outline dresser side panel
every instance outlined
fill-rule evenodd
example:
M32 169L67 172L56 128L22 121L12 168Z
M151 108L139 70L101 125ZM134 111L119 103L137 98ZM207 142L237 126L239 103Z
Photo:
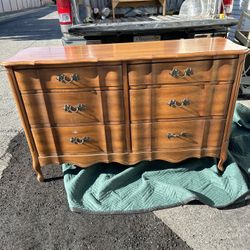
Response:
M32 155L33 163L38 161L38 155L35 143L31 132L30 127L29 121L27 116L22 98L18 87L18 83L15 76L14 72L12 68L6 68L10 85L18 111L26 137L29 147L30 151Z
M227 156L227 152L229 140L229 137L231 132L233 116L235 108L236 102L238 96L239 88L241 80L242 72L244 67L244 63L246 55L240 55L239 58L237 67L236 72L235 79L233 85L232 91L227 114L225 127L223 135L222 143L221 148L220 159L222 163L226 160Z

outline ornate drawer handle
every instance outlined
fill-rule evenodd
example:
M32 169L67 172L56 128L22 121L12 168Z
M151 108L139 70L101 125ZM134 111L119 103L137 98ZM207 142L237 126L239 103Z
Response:
M86 142L90 142L91 140L91 138L87 136L85 136L81 138L76 137L72 137L70 138L70 142L74 144L85 144Z
M184 78L184 77L193 75L193 71L192 68L189 67L184 70L184 74L181 74L181 71L179 69L175 68L171 69L173 70L169 72L170 75L176 78Z
M188 134L184 132L180 132L182 133L169 133L165 136L169 139L171 139L174 138L172 139L179 138L184 138L188 137Z
M169 106L174 108L177 107L182 107L187 106L191 104L191 101L188 99L186 98L180 102L178 102L174 99L170 100L168 103Z
M77 104L76 106L68 105L70 104L65 104L64 107L64 111L72 113L74 112L77 113L79 111L85 111L87 108L88 107L84 104Z
M60 82L67 84L74 82L72 81L77 81L79 80L79 76L75 73L73 74L69 77L63 74L57 75L56 79Z

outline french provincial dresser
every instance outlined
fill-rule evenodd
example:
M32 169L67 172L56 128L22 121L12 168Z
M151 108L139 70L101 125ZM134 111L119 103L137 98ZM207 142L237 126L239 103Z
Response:
M89 45L83 46L40 48L28 48L2 63L6 67L17 106L32 156L34 169L39 181L44 180L40 167L52 163L71 163L84 168L98 162L118 162L124 164L133 164L143 160L161 159L171 162L178 162L191 157L199 158L206 156L218 158L218 170L223 172L223 164L226 159L231 123L247 49L224 38L199 38L193 39L135 43Z

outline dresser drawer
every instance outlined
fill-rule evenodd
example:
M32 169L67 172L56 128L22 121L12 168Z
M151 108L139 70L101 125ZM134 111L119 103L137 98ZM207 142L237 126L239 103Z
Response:
M165 86L155 88L135 89L130 90L130 96L131 118L132 121L144 120L157 119L177 118L192 117L217 116L226 114L231 92L232 86L231 84L220 84L216 85L210 84L199 84L201 85L189 86Z
M124 139L124 125L118 125L106 126L106 133L104 125L96 125L94 126L70 127L37 128L32 129L32 132L39 156L60 155L65 154L63 155L75 154L73 155L86 154L98 154L110 152L124 152L126 149L126 145ZM107 145L106 142L106 135L107 137Z
M214 119L212 120L205 120L175 121L171 122L131 124L132 149L134 152L147 151L159 151L171 149L190 148L199 148L220 147L223 133L225 120Z
M82 91L76 92L54 92L48 93L26 94L22 95L27 115L31 125L39 125L50 124L54 126L66 124L74 124L92 122L98 123L99 122L123 122L124 118L123 103L123 91L119 90L101 91L96 91L95 90L86 92ZM116 108L109 108L114 107Z
M120 65L108 65L110 66L76 67L65 67L51 68L32 70L31 69L15 71L16 78L18 82L19 87L21 91L25 91L37 89L66 89L85 88L110 87L117 86L121 87L122 81L122 70Z
M209 81L233 81L235 76L235 72L237 67L237 59L222 59L220 60L213 60L195 61L173 62L165 63L139 64L129 65L128 70L129 85L150 84L166 84L177 83Z
M93 126L75 127L40 128L36 129L32 129L32 132L38 152L40 156L44 155L59 154L57 155L64 154L103 153L106 152L105 131L103 125L97 125Z

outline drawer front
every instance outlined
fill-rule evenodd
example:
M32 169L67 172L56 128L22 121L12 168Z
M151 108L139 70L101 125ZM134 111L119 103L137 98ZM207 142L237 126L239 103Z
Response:
M147 151L162 151L171 149L190 148L199 148L220 147L221 145L222 138L225 120L213 119L215 120L195 120L189 121L167 122L146 123L136 124L131 124L132 149L134 152Z
M74 124L92 122L98 123L99 122L121 122L124 120L123 103L123 92L118 90L112 90L108 91L100 91L78 92L65 92L57 93L59 92L50 93L24 94L22 95L29 121L31 125L39 125L50 124L54 126L66 124ZM103 114L105 119L103 121ZM117 108L110 108L115 107Z
M105 129L104 125L96 125L94 126L70 127L39 128L32 129L32 132L38 152L39 156L60 155L64 155L95 154L101 154L109 152L124 152L126 148L125 142L121 139L124 138L124 125L114 125L105 127L107 131L108 149L106 145Z
M115 65L115 66L75 67L63 67L33 70L20 70L15 72L16 78L18 82L21 91L25 91L37 89L72 89L79 88L116 87L114 86L120 87L122 84L122 70L120 65Z
M215 60L175 62L164 63L142 64L129 65L128 70L128 76L130 85L151 84L161 84L180 83L185 82L218 81L233 81L234 79L237 63L237 59L226 59L222 60Z
M202 84L194 86L166 86L158 88L132 89L130 92L131 121L145 120L156 119L178 118L191 117L217 116L226 114L232 86L231 84L221 84L217 85L207 84Z

